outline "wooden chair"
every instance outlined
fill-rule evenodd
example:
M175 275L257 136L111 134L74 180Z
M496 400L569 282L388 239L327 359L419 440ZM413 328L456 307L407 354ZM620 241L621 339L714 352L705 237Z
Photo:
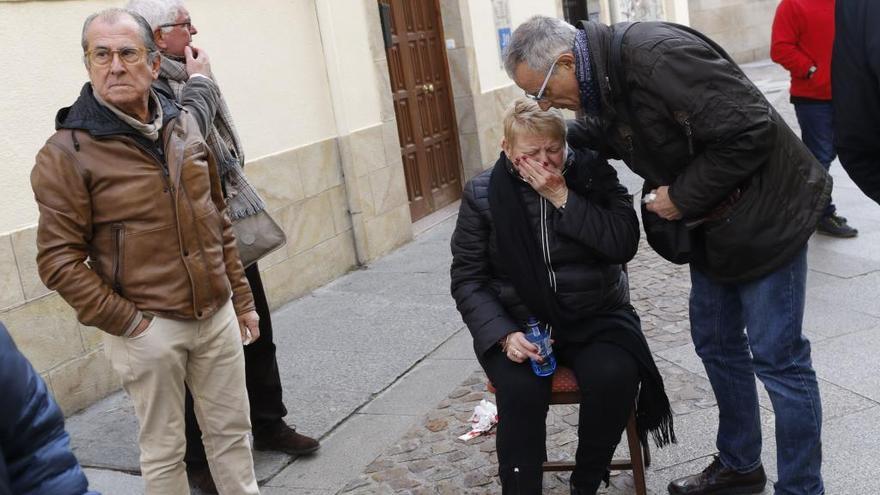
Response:
M630 459L614 459L609 466L608 470L632 470L636 495L647 495L645 470L650 464L650 452L647 444L643 450L638 436L634 412L630 415L625 432L630 454ZM580 393L574 373L570 368L558 366L552 380L552 388L550 404L580 404ZM543 464L543 471L573 471L575 466L575 462L549 461ZM495 389L491 382L488 382L488 388L491 393L495 394Z

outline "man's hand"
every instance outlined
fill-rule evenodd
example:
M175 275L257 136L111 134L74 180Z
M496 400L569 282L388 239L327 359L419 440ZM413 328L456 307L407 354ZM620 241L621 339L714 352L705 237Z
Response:
M205 50L189 46L185 46L184 50L186 63L186 70L188 75L201 74L208 77L212 77L209 58Z
M542 163L526 156L519 156L514 161L514 166L522 178L527 181L537 193L549 201L558 208L566 203L568 196L568 188L564 178L560 171L548 164Z
M243 345L247 345L255 341L260 337L259 324L259 315L254 311L252 311L238 316L238 320L241 334L241 338Z
M650 211L667 220L677 220L682 217L681 213L675 204L671 200L668 193L668 186L662 186L652 191L657 196L654 200L646 204L647 211Z

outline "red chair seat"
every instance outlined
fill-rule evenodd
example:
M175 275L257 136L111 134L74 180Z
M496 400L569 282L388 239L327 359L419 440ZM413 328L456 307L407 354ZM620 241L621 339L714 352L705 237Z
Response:
M571 369L563 366L558 366L552 378L552 393L579 393L579 389L577 383L575 375ZM487 386L490 393L495 394L496 390L491 381L487 381Z

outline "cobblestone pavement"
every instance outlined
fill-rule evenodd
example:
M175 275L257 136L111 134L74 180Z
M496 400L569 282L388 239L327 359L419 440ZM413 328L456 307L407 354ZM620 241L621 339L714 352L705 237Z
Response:
M482 372L476 372L452 392L419 424L410 429L400 440L371 463L362 475L348 483L341 493L356 495L401 493L416 495L439 494L476 494L495 493L499 491L494 435L482 436L465 443L456 438L470 429L469 420L474 408L481 399L495 400L486 390L486 378ZM643 240L636 258L629 265L633 303L641 317L645 334L654 352L688 343L690 339L687 318L688 293L690 285L687 267L673 265L663 260L652 251ZM713 396L705 380L694 380L694 374L659 358L657 364L663 375L674 413L678 415L715 406ZM548 457L552 460L569 460L573 458L577 443L578 407L569 405L556 405L551 407L547 422ZM611 486L598 492L608 494L633 494L631 475L618 472L611 477ZM568 494L568 473L544 475L545 494ZM624 441L617 454L628 456Z

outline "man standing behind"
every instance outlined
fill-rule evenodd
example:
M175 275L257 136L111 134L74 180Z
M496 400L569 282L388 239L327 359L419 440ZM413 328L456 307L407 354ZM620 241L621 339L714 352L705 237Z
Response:
M248 437L250 430L241 341L259 337L258 317L242 268L221 189L216 164L202 137L216 104L216 87L209 78L195 75L204 69L199 59L188 56L193 89L182 101L182 109L150 88L159 73L160 58L149 25L138 15L122 9L108 9L85 19L82 45L90 82L85 84L77 101L57 114L56 132L39 152L30 178L40 213L37 237L39 274L48 288L56 290L76 310L79 321L104 331L104 348L135 408L140 427L139 440L141 469L148 495L189 494L184 464L184 383L192 390L197 415L205 430L208 457L222 494L259 494Z
M245 274L253 292L257 312L260 318L260 340L245 347L244 351L248 394L250 403L255 449L280 451L295 455L310 454L319 448L318 441L297 432L281 419L288 413L282 399L282 389L276 355L270 311L257 263L245 268ZM188 67L184 64L186 49L199 50L191 47L192 37L198 32L182 0L131 0L126 7L143 16L152 27L155 42L162 54L159 77L153 88L172 98L179 100L189 85ZM265 209L266 205L246 179L243 171L244 153L228 107L220 94L216 113L210 116L212 120L205 138L210 149L217 158L220 175L228 200L230 216L233 220L255 214ZM192 481L205 491L214 492L197 423L188 401L187 420L187 467Z
M831 59L834 36L834 0L782 0L777 9L772 30L771 58L791 73L791 98L801 130L802 140L827 171L836 155L834 144L831 72ZM858 231L847 224L847 220L837 215L835 205L830 202L818 224L817 231L834 237L849 238L857 236Z
M655 190L646 210L654 215L653 227L676 219L702 224L692 232L690 318L692 342L707 371L719 408L718 455L703 472L675 480L667 487L672 495L700 495L762 493L767 479L761 461L761 420L755 377L767 388L775 413L778 471L776 494L821 495L824 491L821 470L821 402L809 344L802 332L807 266L807 243L830 197L831 178L753 84L714 42L687 28L666 23L648 22L610 26L586 21L579 30L559 19L535 16L516 29L506 52L505 68L516 84L541 106L583 110L585 117L569 127L569 143L594 147L619 158L646 180L646 190Z

